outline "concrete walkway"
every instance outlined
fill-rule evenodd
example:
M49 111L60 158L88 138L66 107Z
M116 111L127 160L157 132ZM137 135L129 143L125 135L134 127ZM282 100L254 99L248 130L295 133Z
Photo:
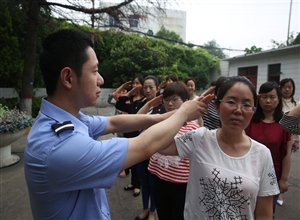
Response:
M15 154L20 156L21 160L17 163L11 166L0 169L0 220L13 220L18 219L23 220L32 219L28 195L23 168L23 151L25 147L27 135L23 135L21 138L12 144L12 150L16 152ZM106 190L111 212L111 220L132 220L142 211L142 200L141 195L137 197L133 197L131 191L124 191L123 187L130 183L130 174L127 177L123 178L118 177L112 188ZM289 191L284 194L284 202L283 206L277 206L275 215L276 219L285 220L300 220L300 214L300 157L299 152L292 154L292 165L289 180ZM108 107L98 108L94 107L82 109L83 112L90 115L101 115L110 116L114 114L114 108L110 106ZM107 139L115 136L111 134L103 136L98 139Z

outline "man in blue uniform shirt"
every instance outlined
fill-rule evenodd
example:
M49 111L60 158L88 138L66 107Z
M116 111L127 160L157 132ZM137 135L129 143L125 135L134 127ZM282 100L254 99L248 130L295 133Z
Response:
M29 134L24 155L25 161L24 167L26 180L29 192L31 207L34 219L110 219L109 209L104 189L112 186L120 171L148 158L157 151L168 145L182 125L186 121L198 118L207 110L207 104L211 99L210 95L201 101L193 101L187 102L173 114L153 115L121 115L109 117L95 116L87 116L80 112L81 108L95 105L100 94L104 80L98 72L98 59L93 49L93 45L89 37L80 31L69 29L58 31L48 36L43 46L40 58L40 65L47 91L47 98L42 100L41 109ZM146 128L149 128L139 136L131 139L121 138L114 138L103 141L97 141L99 136L115 132L128 132Z

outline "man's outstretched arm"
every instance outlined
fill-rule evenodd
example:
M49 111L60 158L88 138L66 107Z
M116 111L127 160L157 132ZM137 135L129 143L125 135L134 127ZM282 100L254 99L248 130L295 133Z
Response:
M160 150L165 148L173 141L174 137L186 121L190 121L199 118L203 113L207 111L207 104L213 99L213 95L208 95L200 101L193 100L189 101L183 103L179 109L167 119L154 125L150 127L138 136L134 138L129 138L129 144L127 153L123 168L126 168L139 162L149 158L156 152Z

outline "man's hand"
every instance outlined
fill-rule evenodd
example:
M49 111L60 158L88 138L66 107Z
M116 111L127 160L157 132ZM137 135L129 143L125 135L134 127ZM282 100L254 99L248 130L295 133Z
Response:
M207 94L209 95L201 96L196 100L198 101L205 102L203 103L207 104L213 100L214 98L214 94Z
M215 88L215 86L210 86L209 88L202 93L200 97L205 97L205 96L210 94L214 94Z
M190 100L185 102L181 105L179 109L180 109L187 112L187 121L190 121L195 120L200 118L198 117L202 117L204 112L207 112L208 104L212 99L213 101L214 96L215 95L211 94L204 97L201 97L197 100Z

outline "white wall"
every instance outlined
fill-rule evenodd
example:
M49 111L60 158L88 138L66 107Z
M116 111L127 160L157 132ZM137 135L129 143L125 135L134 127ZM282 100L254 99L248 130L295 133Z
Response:
M173 31L181 37L184 42L186 42L186 12L184 11L168 9L164 9L166 13L166 15L164 16L148 17L147 20L139 19L138 26L137 28L131 28L141 32L146 33L149 29L153 31L153 34L156 34L160 29L162 25L168 30ZM154 8L152 7L145 7L145 10L149 10L150 14L157 14ZM102 8L104 5L109 6L114 5L117 3L107 2L100 2ZM111 28L112 27L103 29L107 29L106 30ZM128 27L130 27L129 23L128 22ZM109 19L107 15L107 19ZM130 12L127 13L130 14Z
M99 98L98 98L96 106L98 107L107 106L111 104L108 104L107 99L108 99L108 95L112 93L114 89L110 88L101 88L101 93Z
M98 98L96 106L99 107L111 105L107 103L108 95L112 93L114 89L110 88L101 88L101 93L99 98ZM19 97L15 89L13 88L0 88L0 98L14 98ZM35 97L46 97L46 89L44 88L36 88L35 90L34 88L33 95Z
M0 88L0 98L13 98L18 97L18 95L17 91L13 88Z
M287 78L291 78L294 80L296 88L294 98L299 101L300 99L300 47L295 47L295 48L284 50L280 50L268 53L262 53L255 55L250 56L246 56L242 58L232 59L229 60L229 68L228 70L229 76L233 76L238 75L238 68L254 66L258 66L257 83L257 92L260 86L268 80L268 65L272 64L281 63L281 70L282 74L279 79ZM226 69L223 69L222 75L226 75Z
M220 69L221 73L219 73L216 71L215 71L211 73L210 74L209 82L208 83L205 87L206 89L210 87L211 82L216 81L219 77L224 76L228 76L228 73L229 63L230 62L226 61L221 60L220 63Z
M160 18L156 18L143 22L142 20L140 23L140 28L144 30L145 30L146 33L148 29L150 29L154 32L152 33L155 34L160 30L161 26L163 26L168 30L173 31L177 34L182 38L183 42L186 42L186 12L184 11L166 9L166 16ZM152 13L154 13L154 11L152 8Z

